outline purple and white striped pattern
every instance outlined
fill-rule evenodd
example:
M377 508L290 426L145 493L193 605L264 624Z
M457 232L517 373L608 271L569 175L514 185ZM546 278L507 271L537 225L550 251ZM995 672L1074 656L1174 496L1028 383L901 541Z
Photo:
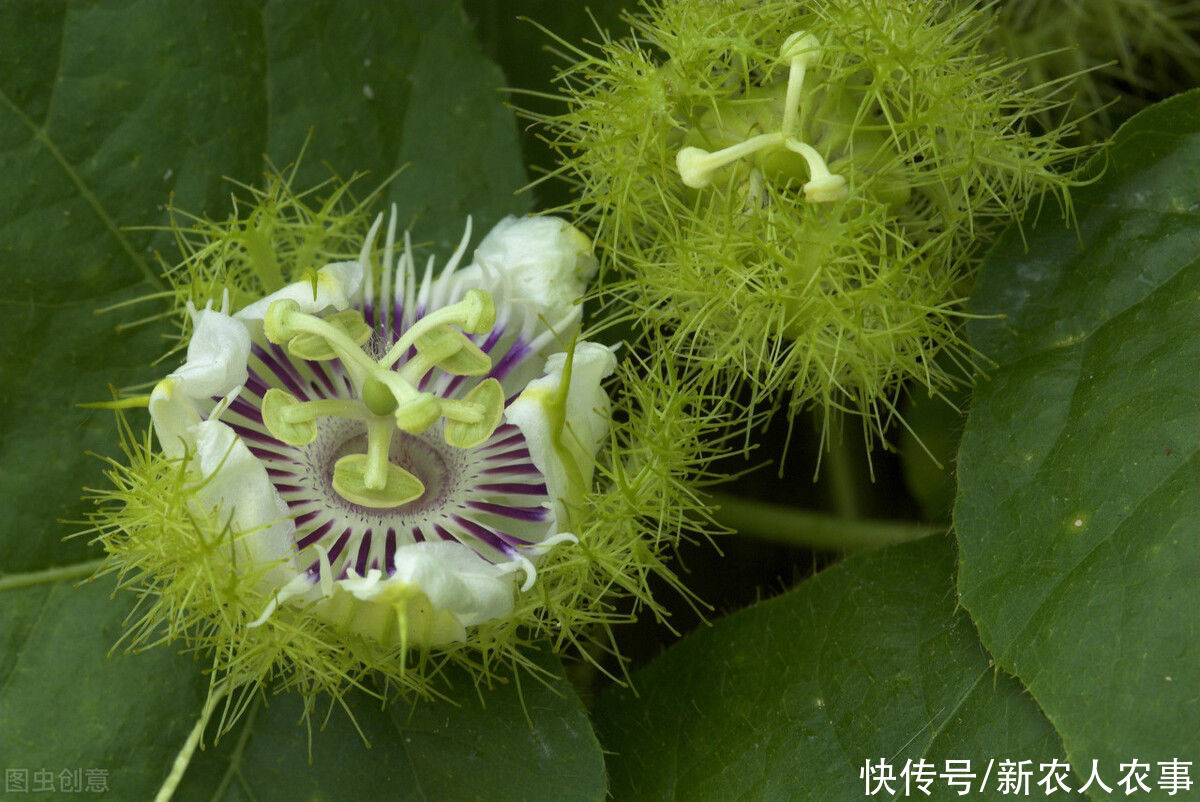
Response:
M545 479L531 459L523 434L513 425L501 424L486 442L468 451L445 444L441 421L419 436L397 431L392 444L391 461L415 474L425 484L425 493L417 500L389 509L371 509L348 502L331 488L332 464L343 454L365 452L365 424L338 418L320 418L315 442L297 448L276 440L264 426L260 412L263 397L269 388L281 388L302 401L357 398L356 391L341 361L312 362L291 357L284 348L259 339L252 347L245 387L222 417L266 468L268 476L294 516L296 548L311 580L319 580L322 562L316 547L326 549L333 580L365 575L371 568L393 575L397 548L408 543L439 539L460 542L493 564L523 559L520 552L552 535L553 513ZM369 291L358 307L375 333L364 349L378 359L424 312L457 300L449 268L434 282L430 267L417 289L408 249L397 265L395 292L390 304L375 304ZM418 388L444 398L461 398L488 376L500 381L511 404L527 379L513 382L514 371L526 376L541 367L536 346L506 324L508 310L498 309L497 324L491 333L470 338L492 358L493 369L483 377L455 376L433 368L420 380ZM416 353L410 349L394 367L398 370ZM383 298L391 295L385 280Z

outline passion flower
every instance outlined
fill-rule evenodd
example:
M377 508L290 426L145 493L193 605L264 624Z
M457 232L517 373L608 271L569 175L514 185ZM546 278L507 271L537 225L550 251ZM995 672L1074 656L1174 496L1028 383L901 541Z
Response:
M323 266L313 282L297 282L230 315L226 309L196 312L187 361L154 388L148 408L165 455L186 461L200 484L197 502L230 517L244 562L271 566L259 581L271 600L250 627L262 625L282 604L301 608L335 627L367 636L383 647L435 646L466 639L466 628L512 613L515 573L524 592L536 583L536 560L552 546L578 540L570 531L568 505L590 482L594 453L607 430L608 400L600 384L616 364L608 348L584 342L546 363L557 334L577 327L587 252L587 240L556 218L504 221L483 243L471 268L455 273L470 234L439 276L427 271L419 282L407 250L376 298L369 251L381 221L371 230L358 261ZM530 261L546 285L526 294L521 269ZM382 262L390 273L395 231L393 217Z
M444 663L457 662L488 683L502 665L526 665L525 645L546 640L555 648L597 640L611 649L604 629L644 605L659 613L646 588L653 573L680 587L661 558L683 531L704 531L704 507L684 485L706 465L708 420L702 399L646 362L622 366L624 379L641 374L620 397L621 417L613 423L605 382L618 362L609 347L573 339L582 315L577 301L595 268L588 241L568 223L549 217L504 220L487 235L463 268L471 228L443 268L417 267L407 235L398 249L394 215L377 249L382 219L376 220L354 260L329 264L235 311L228 297L191 309L186 359L140 400L149 409L153 430L140 437L122 411L126 460L109 462L112 487L92 491L98 506L91 529L108 553L105 569L142 597L142 607L126 638L136 648L179 637L212 655L212 692L195 738L220 698L230 704L222 723L230 727L252 692L269 680L307 695L341 692L375 674L393 688L428 696ZM119 410L138 405L137 399L121 399Z
M810 0L803 2L649 2L627 20L633 32L625 39L605 37L594 51L567 46L575 62L559 73L565 111L537 117L580 199L567 208L594 236L608 269L599 292L612 298L612 321L634 320L642 331L664 339L681 364L727 392L731 384L748 384L756 399L831 412L863 413L880 432L894 416L896 397L906 381L936 393L956 382L956 373L941 366L971 361L959 334L961 305L984 242L1047 189L1065 201L1074 151L1061 143L1069 128L1032 133L1027 120L1054 105L1049 88L1023 88L1020 63L994 59L982 45L994 15L977 7L923 0L913 2Z

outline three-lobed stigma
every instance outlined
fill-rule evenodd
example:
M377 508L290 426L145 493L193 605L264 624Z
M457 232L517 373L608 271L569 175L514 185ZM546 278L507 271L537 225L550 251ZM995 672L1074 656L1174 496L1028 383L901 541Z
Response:
M788 37L780 48L780 56L790 67L779 130L759 134L713 152L694 146L683 147L676 155L676 167L684 184L695 189L706 187L713 181L716 171L738 160L771 150L785 150L801 156L807 167L808 180L803 184L804 197L809 202L824 203L842 200L849 194L844 176L832 174L825 160L811 144L804 142L800 135L801 123L800 106L807 69L818 62L821 54L820 44L812 34L800 31ZM759 178L757 170L751 170L751 178Z

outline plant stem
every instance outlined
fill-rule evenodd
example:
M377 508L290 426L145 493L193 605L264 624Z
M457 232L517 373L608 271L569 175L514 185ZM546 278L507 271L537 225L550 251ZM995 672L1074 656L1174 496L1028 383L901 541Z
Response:
M155 802L170 802L190 763L197 746L216 706L225 694L225 689L222 687L211 692L203 708L200 716L180 751L175 759L170 772L155 798Z
M713 492L708 499L718 508L714 513L715 519L742 534L791 546L830 551L848 551L881 547L910 541L945 532L947 527L923 523L862 519L848 519L755 500L748 500Z
M834 509L838 517L845 519L857 519L862 515L853 460L843 434L828 444L827 450L828 460L828 476Z
M88 577L104 563L103 558L94 560L32 572L12 574L0 578L0 590L8 590L46 583L56 582Z

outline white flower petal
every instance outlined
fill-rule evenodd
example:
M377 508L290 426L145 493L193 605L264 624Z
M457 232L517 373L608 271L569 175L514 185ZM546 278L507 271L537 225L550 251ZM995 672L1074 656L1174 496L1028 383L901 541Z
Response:
M389 577L372 568L364 577L353 576L338 581L330 597L317 603L315 612L333 623L388 644L398 638L398 616L404 615L405 638L409 646L433 646L464 639L466 627L509 615L514 608L514 585L510 569L489 563L471 549L459 543L424 541L401 546L395 553L395 573Z
M201 415L193 399L183 390L183 382L177 378L168 377L158 382L150 395L149 410L155 432L164 454L171 459L178 459L184 456L186 450L194 444L191 428L202 420Z
M566 353L553 354L546 361L546 375L529 383L524 392L506 408L505 421L517 426L525 437L532 461L545 477L550 496L555 501L556 529L562 531L568 528L567 507L590 487L594 466L594 458L609 427L611 403L600 382L615 370L616 358L606 346L584 341L575 345L571 378L564 405L560 409L558 400L566 359ZM562 429L557 429L555 420L564 421Z
M529 333L544 330L547 323L565 333L576 327L582 310L577 302L584 293L587 281L594 275L597 263L592 255L590 241L576 228L560 218L546 216L519 218L509 216L499 222L487 235L477 249L472 264L454 274L459 294L471 288L484 289L495 296L498 307L511 302L514 307L513 324Z
M196 448L195 464L204 482L197 490L196 500L207 509L216 508L229 515L229 522L236 533L248 533L237 542L244 548L245 556L257 563L276 562L287 557L293 550L295 527L286 504L272 483L263 465L229 426L215 420L206 420L191 427Z
M236 312L234 318L247 321L264 319L268 308L274 301L286 298L297 301L303 313L315 314L331 308L339 311L347 308L362 285L364 269L360 261L330 263L317 271L317 285L315 298L312 281L304 280L293 283Z
M218 311L203 309L193 315L194 329L187 350L187 358L184 364L169 375L179 380L182 393L197 399L223 396L236 387L244 385L248 377L247 364L251 345L250 334L244 323Z

